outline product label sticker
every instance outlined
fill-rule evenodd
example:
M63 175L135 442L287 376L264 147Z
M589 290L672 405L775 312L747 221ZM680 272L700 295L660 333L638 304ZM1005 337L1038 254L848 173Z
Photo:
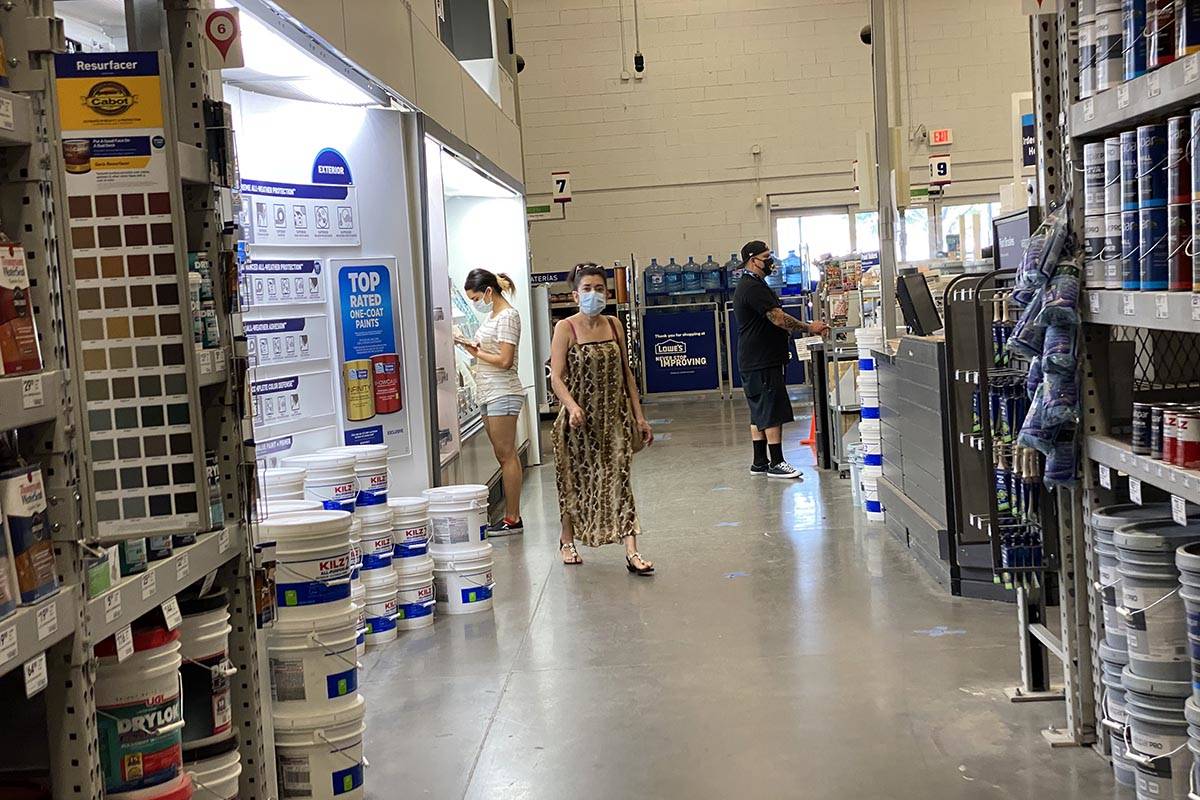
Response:
M1089 308L1092 314L1097 314L1100 312L1101 300L1099 293L1093 291L1088 293L1089 301Z
M1122 83L1116 87L1116 96L1118 109L1124 109L1128 107L1130 103L1130 92L1128 83Z
M1191 313L1192 321L1196 322L1200 322L1200 294L1193 294L1191 298Z
M116 655L118 662L122 662L127 658L134 653L134 645L131 626L127 624L118 630L115 635Z
M43 640L54 634L58 629L57 606L56 602L52 601L44 604L37 609L36 616L36 624L39 641Z
M1186 57L1184 60L1184 83L1187 84L1193 83L1200 78L1200 52Z
M141 600L146 601L153 597L157 590L156 583L156 573L152 570L146 572L141 578L140 584L141 592Z
M179 627L182 621L182 616L176 597L172 597L163 603L161 607L168 630L174 630Z
M176 568L176 580L181 583L188 575L190 571L190 556L186 552L177 556L175 564Z
M218 535L218 550L219 554L223 554L228 551L230 544L230 535L228 529L222 529Z
M1164 293L1155 294L1155 315L1157 319L1167 319L1169 316L1169 304L1168 295Z
M1142 505L1142 485L1140 480L1131 476L1129 479L1129 495L1130 501L1138 505Z
M1095 103L1094 98L1088 98L1083 103L1083 117L1085 122L1089 122L1093 120L1095 116Z
M1122 293L1122 314L1126 316L1134 316L1136 313L1135 297L1133 293L1125 292L1127 293Z
M0 666L6 664L18 655L18 642L16 625L0 629Z
M1154 71L1147 74L1147 94L1148 98L1153 99L1161 95L1161 73Z
M38 375L22 379L22 407L27 410L42 407L44 404L44 392L42 376Z
M120 589L110 592L104 597L104 614L106 623L111 623L118 618L121 612L122 601Z
M1172 495L1171 499L1172 517L1176 523L1182 526L1187 526L1188 522L1185 499L1176 495Z
M14 105L12 100L8 98L0 98L0 129L11 131L15 130L15 124Z
M1108 466L1101 464L1098 469L1099 475L1099 481L1102 488L1108 489L1112 489L1111 471Z
M32 698L48 686L48 676L46 656L43 652L24 664L24 672L25 692L27 699Z

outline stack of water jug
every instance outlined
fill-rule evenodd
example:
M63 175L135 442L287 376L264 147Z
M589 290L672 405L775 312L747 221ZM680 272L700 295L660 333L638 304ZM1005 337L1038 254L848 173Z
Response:
M881 327L857 328L856 335L859 360L857 387L861 411L860 432L863 461L861 473L861 492L868 521L883 522L884 510L879 498L878 481L882 476L882 452L879 392L875 360L873 350L883 345L883 332Z

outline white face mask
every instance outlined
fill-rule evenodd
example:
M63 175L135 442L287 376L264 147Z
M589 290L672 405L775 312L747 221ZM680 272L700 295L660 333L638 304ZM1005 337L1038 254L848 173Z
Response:
M491 315L493 308L493 302L481 298L478 300L472 301L472 304L477 313L484 315Z
M579 303L581 311L588 316L595 316L601 313L604 309L606 305L606 295L602 292L581 292Z

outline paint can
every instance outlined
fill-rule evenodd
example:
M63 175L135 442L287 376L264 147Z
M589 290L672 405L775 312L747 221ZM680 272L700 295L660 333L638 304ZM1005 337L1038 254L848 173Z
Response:
M1194 267L1193 257L1190 253L1192 237L1192 204L1186 203L1168 206L1167 213L1168 289L1172 291L1191 291Z
M1158 404L1152 407L1151 412L1150 445L1150 458L1161 461L1163 452L1162 429L1164 408L1164 404Z
M1121 208L1122 212L1136 211L1139 207L1139 162L1138 135L1136 130L1121 132L1120 137L1120 184Z
M276 713L329 713L353 707L356 701L359 680L356 644L362 605L352 604L350 608L337 609L328 614L301 620L279 620L268 633L268 653L272 707Z
M1080 14L1079 21L1079 61L1080 65L1079 80L1079 99L1083 100L1093 96L1096 92L1096 76L1097 32L1096 19L1094 15L1086 15Z
M1152 70L1160 68L1175 60L1177 43L1175 0L1148 0L1147 9L1147 69Z
M1127 211L1122 213L1121 257L1122 289L1135 291L1141 288L1140 238L1139 211Z
M273 714L277 771L281 798L307 798L311 800L363 800L363 750L365 702L361 695L356 695L354 705L344 710L327 714Z
M1177 432L1177 420L1181 409L1179 404L1167 404L1163 406L1162 421L1162 443L1161 460L1169 464L1174 464L1176 460Z
M1193 409L1179 411L1175 423L1176 443L1173 463L1177 466L1187 469L1200 469L1200 413Z
M57 591L58 585L56 565L50 530L46 520L47 512L46 496L40 468L17 467L0 474L0 504L4 517L4 527L8 534L11 562L15 570L15 585L20 604L33 604Z
M389 498L388 504L392 511L392 518L394 553L394 559L421 557L427 554L430 534L429 501L422 497Z
M364 421L375 417L374 394L370 359L357 359L345 362L343 366L343 375L346 420L354 422Z
M1092 142L1084 145L1084 210L1085 216L1097 216L1105 213L1105 183L1106 155L1104 142Z
M1177 37L1176 54L1179 59L1200 51L1200 0L1176 0L1176 21Z
M354 456L342 453L320 454L296 456L285 459L285 466L304 468L304 498L322 502L326 509L354 512L358 486L356 475L356 460Z
M1135 402L1133 404L1131 449L1133 453L1139 455L1149 455L1151 443L1151 428L1152 404Z
M397 589L397 627L402 630L412 630L433 624L435 600L433 571L434 562L431 556L426 555L396 561Z
M1122 0L1122 14L1124 81L1132 80L1146 73L1147 55L1146 22L1147 0Z
M1104 144L1104 213L1108 214L1119 213L1123 210L1122 206L1121 183L1121 140L1119 135L1105 139Z
M401 375L399 357L396 353L372 355L371 360L373 376L374 407L377 414L388 414L397 412L402 409Z
M183 692L184 727L182 737L185 756L233 738L230 679L236 671L228 659L229 635L232 629L226 594L222 593L202 597L186 596L179 599L182 618L180 629L180 654L183 660L180 670Z
M1167 126L1160 124L1138 126L1136 133L1137 151L1138 209L1165 207L1168 203L1168 188L1167 171L1168 155Z
M1132 664L1123 670L1122 677L1126 703L1128 750L1126 756L1135 766L1137 800L1187 800L1192 757L1188 747L1188 723L1184 708L1191 693L1190 682L1146 678L1133 673Z
M351 514L341 511L322 510L269 518L260 523L261 535L264 541L275 541L276 559L276 603L279 620L298 620L324 616L350 607L350 569L349 536Z
M1096 20L1096 92L1103 92L1120 84L1124 79L1124 67L1123 16L1120 10L1102 10L1098 9Z
M1120 212L1105 214L1105 242L1101 258L1104 270L1104 289L1119 289L1123 288L1122 273L1122 216Z
M225 753L208 758L187 763L186 770L192 781L196 794L209 800L238 800L239 790L239 780L242 770L240 752L235 748Z
M439 607L438 612L455 615L481 612L492 609L494 587L492 549L491 544L485 542L481 544L472 544L455 551L443 551L431 546L434 563L433 569L435 596Z
M1139 213L1139 242L1140 286L1141 290L1166 290L1168 286L1169 260L1167 219L1169 213L1165 206L1142 209Z
M1099 262L1103 254L1105 245L1105 219L1104 215L1085 217L1084 222L1085 231L1084 235L1085 253L1085 260L1090 264Z
M486 537L487 521L488 487L481 485L456 485L425 490L422 494L428 500L431 532L431 547L443 548L468 547L483 543Z

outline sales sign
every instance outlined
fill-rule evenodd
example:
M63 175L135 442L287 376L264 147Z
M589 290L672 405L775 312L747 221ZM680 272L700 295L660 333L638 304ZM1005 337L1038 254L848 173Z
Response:
M720 385L718 358L718 340L715 315L709 310L704 311L654 312L646 313L643 319L644 360L648 393L704 391L718 389Z

